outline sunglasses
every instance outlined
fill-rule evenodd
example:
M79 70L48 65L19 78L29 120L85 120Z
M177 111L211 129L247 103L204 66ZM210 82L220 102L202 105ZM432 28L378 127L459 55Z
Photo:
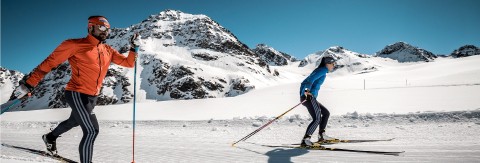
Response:
M330 63L326 63L328 64L332 64L334 67L336 64L336 62L332 62Z
M111 32L111 29L106 27L107 26L99 25L98 24L98 29L103 32L107 31L110 32Z

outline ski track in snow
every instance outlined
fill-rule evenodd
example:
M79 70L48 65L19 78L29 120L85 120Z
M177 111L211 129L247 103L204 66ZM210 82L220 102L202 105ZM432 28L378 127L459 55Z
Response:
M331 136L343 139L381 139L396 138L392 141L384 142L356 143L328 145L332 147L361 150L406 151L400 156L394 156L336 151L317 151L311 150L264 147L243 142L232 148L231 143L240 139L256 129L255 124L264 124L272 118L261 117L226 120L178 121L138 121L136 127L135 162L287 162L480 162L480 143L477 132L480 128L480 122L479 111L468 111L466 112L436 113L412 114L402 115L363 115L351 114L332 117L326 132ZM93 161L98 162L127 162L132 160L132 124L128 121L100 121L100 132L95 143ZM246 141L262 144L277 145L293 143L299 143L310 120L295 115L278 120ZM43 150L44 146L40 137L59 122L1 122L1 142L9 144ZM60 155L78 161L78 147L82 134L81 130L77 127L64 134L57 141ZM1 162L56 162L48 158L4 147L1 147ZM311 139L316 141L316 136Z

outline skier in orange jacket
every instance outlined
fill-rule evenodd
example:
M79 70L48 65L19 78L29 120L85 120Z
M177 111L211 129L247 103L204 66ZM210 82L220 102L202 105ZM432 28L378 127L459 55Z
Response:
M110 24L104 16L92 16L88 18L88 35L84 38L65 40L39 65L28 75L19 82L19 86L15 89L14 94L15 98L20 98L31 92L45 75L60 64L68 60L71 68L71 77L65 89L65 98L72 110L70 117L66 120L62 122L51 132L42 136L48 151L53 154L57 154L56 144L56 140L59 136L72 128L80 125L83 132L83 136L79 146L79 154L81 162L92 162L93 148L95 139L99 132L99 128L97 120L93 110L96 104L97 96L100 92L101 87L109 66L112 62L119 65L130 68L134 67L135 61L137 54L138 43L136 43L137 34L133 35L130 40L131 47L127 58L105 43L110 31Z

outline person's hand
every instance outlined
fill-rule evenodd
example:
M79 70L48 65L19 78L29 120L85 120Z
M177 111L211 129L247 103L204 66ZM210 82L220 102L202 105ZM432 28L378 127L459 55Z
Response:
M138 33L135 33L135 35L134 33L130 39L130 44L131 48L135 48L139 47L140 43L140 39L141 37L142 36L138 35Z
M19 82L19 86L14 90L13 95L14 97L18 99L22 98L26 95L30 96L32 91L33 91L34 88L27 83L26 82L25 78L20 81Z
M313 96L308 89L305 89L305 94L304 92L306 99L306 100L310 101L313 97Z

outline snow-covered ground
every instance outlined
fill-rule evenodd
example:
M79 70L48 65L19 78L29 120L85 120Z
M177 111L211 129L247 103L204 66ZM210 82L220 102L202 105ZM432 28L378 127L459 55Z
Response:
M193 100L161 101L141 101L137 102L136 153L136 162L321 162L381 162L385 161L400 162L480 162L480 142L477 137L480 126L480 66L480 55L456 59L440 59L427 63L398 63L388 59L372 58L373 62L380 67L378 71L358 74L346 71L340 75L330 74L320 91L318 100L328 108L333 116L329 122L328 134L337 138L350 139L379 139L396 138L389 142L380 142L330 145L336 147L365 150L406 151L402 156L390 156L330 151L311 151L296 149L268 148L240 142L237 148L230 147L231 143L243 137L271 119L299 103L298 88L301 81L311 70L307 68L291 68L297 65L275 67L286 79L296 78L282 84L257 89L236 97ZM120 105L97 106L95 112L100 122L100 133L95 145L94 162L122 162L131 161L132 103ZM49 131L50 128L68 117L70 108L27 111L17 111L4 113L1 117L1 142L39 149L43 148L40 136ZM298 143L305 131L309 116L304 106L299 106L282 119L252 137L247 141L264 144L273 144ZM80 128L75 128L58 139L60 154L73 159L78 159L77 145L81 137ZM22 160L38 162L49 161L45 158L7 148L1 147L1 162L6 162Z
M136 139L135 158L136 162L301 162L382 162L386 161L397 162L476 162L480 161L480 143L478 139L478 131L480 127L480 110L465 112L429 113L400 115L396 114L361 115L353 114L332 117L327 132L332 136L345 139L381 139L396 138L392 141L386 142L356 143L328 145L333 147L362 150L405 151L401 156L395 156L333 151L319 151L296 149L271 148L240 142L236 147L231 147L231 143L241 138L269 120L268 118L252 118L225 120L180 121L168 121L162 120L137 122L136 129ZM131 139L132 127L130 121L100 121L101 132L97 139L95 146L94 162L126 162L131 161ZM309 119L293 115L283 118L252 137L246 141L262 144L276 145L294 143L298 143L302 137ZM44 149L40 136L56 124L48 122L2 122L2 142L37 149ZM64 134L58 141L59 154L78 161L77 145L83 133L77 128ZM52 160L16 150L2 147L1 162L9 162L13 160L18 160L42 162L53 162Z

